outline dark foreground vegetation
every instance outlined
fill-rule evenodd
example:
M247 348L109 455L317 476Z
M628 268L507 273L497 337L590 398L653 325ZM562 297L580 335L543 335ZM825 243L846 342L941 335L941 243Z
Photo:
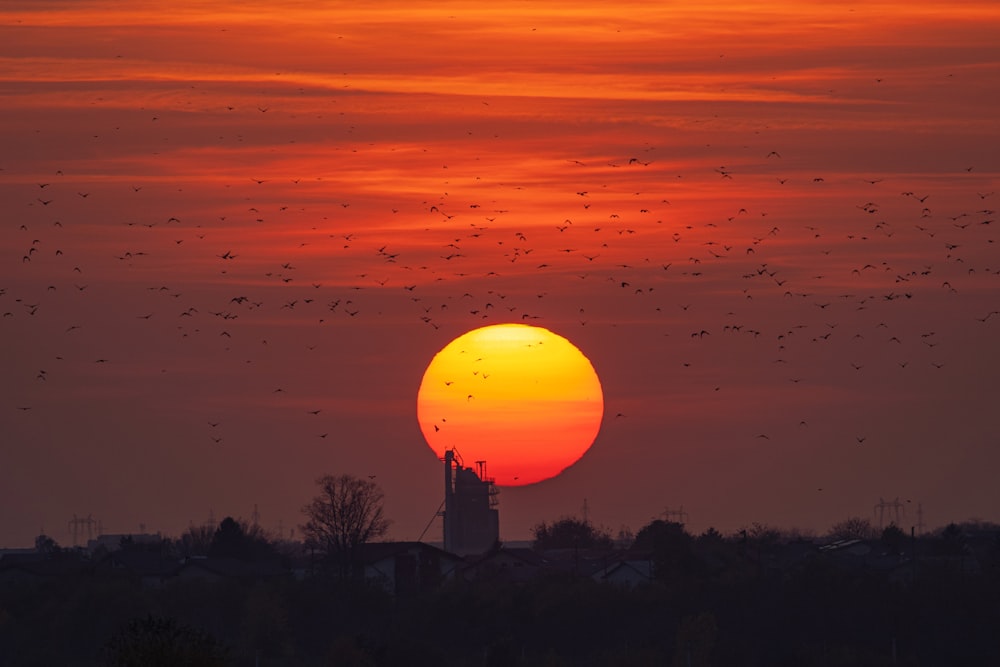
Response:
M626 546L574 518L536 528L537 549L501 549L486 557L460 560L424 544L418 567L425 571L418 584L387 586L359 562L357 568L333 567L295 545L273 543L230 520L212 534L147 544L122 543L116 551L86 555L40 540L43 556L30 567L0 567L0 665L200 665L320 666L647 665L710 666L1000 665L1000 543L996 526L953 526L917 539L892 528L875 535L865 521L839 526L847 533L797 540L760 526L726 537L712 530L693 537L680 524L653 521ZM209 576L187 577L183 569L167 572L151 562L193 563L197 557L221 565ZM615 580L610 574L627 565L636 578Z

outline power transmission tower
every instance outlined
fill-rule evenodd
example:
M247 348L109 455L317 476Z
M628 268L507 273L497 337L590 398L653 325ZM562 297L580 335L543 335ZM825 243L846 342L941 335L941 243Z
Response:
M94 529L100 523L89 514L85 517L78 517L75 513L69 521L68 525L73 537L73 547L79 546L80 534L85 530L88 543L94 536Z
M897 496L893 501L886 501L880 497L879 501L874 507L874 513L878 516L879 522L879 530L885 529L885 516L888 510L890 522L898 527L902 525L902 517L905 508Z

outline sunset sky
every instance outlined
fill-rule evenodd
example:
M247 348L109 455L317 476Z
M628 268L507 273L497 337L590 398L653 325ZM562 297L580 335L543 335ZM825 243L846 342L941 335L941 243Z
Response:
M501 538L527 539L534 523L589 511L590 520L617 533L684 506L690 530L735 531L754 522L821 533L846 516L871 517L880 498L903 502L907 530L922 505L925 528L972 517L1000 521L1000 221L1000 6L995 2L535 2L177 2L41 1L0 3L0 546L26 546L41 532L70 545L69 519L90 514L109 532L161 531L174 536L211 515L250 518L256 503L263 527L289 535L322 473L372 476L384 488L391 539L418 539L443 500L440 465L416 422L416 394L428 363L450 341L475 327L506 322L540 325L573 342L591 361L605 393L604 423L589 453L556 479L500 492ZM476 442L455 443L467 462L477 459ZM440 540L440 522L423 539Z

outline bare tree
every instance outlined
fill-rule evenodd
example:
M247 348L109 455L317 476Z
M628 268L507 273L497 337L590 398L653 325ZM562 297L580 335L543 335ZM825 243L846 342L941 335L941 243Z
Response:
M326 475L316 480L321 492L301 510L308 520L301 526L306 547L319 552L336 568L341 577L351 576L360 561L360 550L365 543L386 534L390 523L384 516L383 508L384 494L376 483L347 474L338 476Z
M177 546L180 551L185 557L196 556L207 556L216 528L203 525L196 525L192 524L177 540Z
M829 537L839 540L856 539L873 539L878 536L878 532L872 525L868 519L857 517L850 517L833 525L829 532Z

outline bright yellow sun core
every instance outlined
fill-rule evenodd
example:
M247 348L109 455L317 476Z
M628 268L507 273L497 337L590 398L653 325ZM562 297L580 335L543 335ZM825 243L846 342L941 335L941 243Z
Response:
M440 458L447 449L457 448L467 461L486 460L488 473L499 485L512 486L530 484L554 477L578 460L594 442L603 418L603 395L599 379L589 360L570 341L544 328L516 324L501 324L475 329L455 339L434 356L425 372L417 395L417 419L426 441Z

